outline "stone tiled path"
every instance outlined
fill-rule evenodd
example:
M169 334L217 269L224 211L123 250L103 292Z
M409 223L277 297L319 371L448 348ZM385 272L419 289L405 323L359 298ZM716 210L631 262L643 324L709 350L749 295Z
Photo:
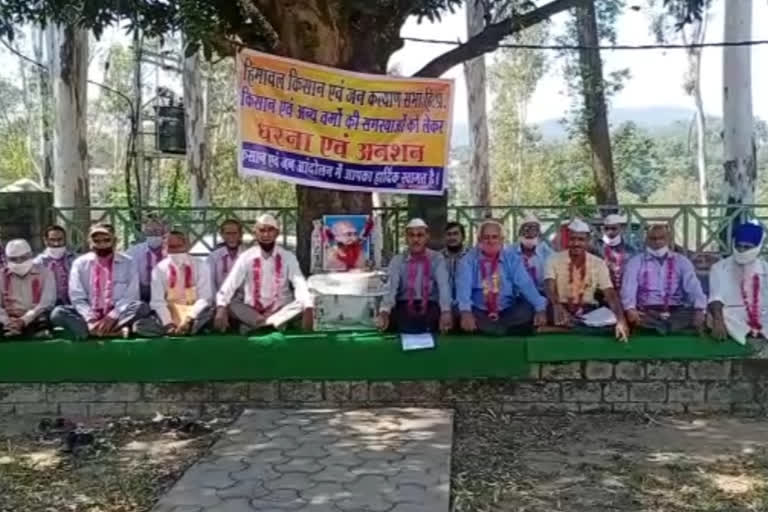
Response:
M409 408L346 410L333 409L247 410L213 448L211 454L193 466L159 502L152 512L276 512L280 511L321 512L447 512L449 507L450 461L452 434L452 412L445 410Z

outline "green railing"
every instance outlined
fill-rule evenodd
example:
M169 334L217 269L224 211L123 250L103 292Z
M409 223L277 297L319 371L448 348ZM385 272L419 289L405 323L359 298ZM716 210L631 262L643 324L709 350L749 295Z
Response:
M508 206L449 206L447 219L458 221L466 227L469 240L475 240L477 227L483 219L490 217L500 220L506 228L508 240L516 239L519 226L526 215L535 214L541 222L544 234L550 241L554 238L558 226L578 216L593 224L597 235L602 215L618 211L628 218L630 237L641 240L648 224L666 222L673 228L676 242L680 247L692 252L726 253L729 249L730 232L735 221L742 218L755 219L764 224L768 223L768 205L709 205L705 207L697 205L643 205L601 206L524 205ZM169 224L188 231L195 253L207 253L219 243L218 227L226 218L237 218L247 226L252 225L258 216L269 212L278 219L282 227L282 243L289 247L296 247L297 208L256 208L246 207L174 208L148 207L142 210L140 217L152 212L160 214ZM127 207L93 207L90 211L90 222L102 222L112 224L124 246L140 239L140 223ZM400 251L408 215L406 207L384 207L373 210L381 226L385 261L389 255ZM53 209L52 219L67 228L74 243L80 245L85 239L87 227L72 220L76 209Z

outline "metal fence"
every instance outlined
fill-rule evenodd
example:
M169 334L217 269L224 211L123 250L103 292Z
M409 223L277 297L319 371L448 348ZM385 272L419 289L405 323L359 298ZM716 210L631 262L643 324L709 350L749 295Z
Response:
M552 241L559 226L575 217L580 217L593 225L597 234L603 215L616 212L626 215L630 237L642 239L648 225L661 222L669 224L674 231L676 243L683 249L693 252L725 253L729 251L731 228L738 219L753 219L764 224L768 223L768 205L661 205L643 205L604 206L588 205L579 206L547 205L483 206L449 206L447 219L460 222L466 227L469 240L475 240L478 223L489 217L499 220L505 227L508 240L516 239L519 227L524 217L529 214L536 215L541 222L544 236ZM176 208L146 207L138 214L126 207L92 207L90 211L90 221L112 224L124 246L140 239L140 219L151 212L160 216L170 224L189 233L194 253L203 254L209 252L220 242L218 227L225 219L235 218L247 225L252 225L260 214L269 213L275 216L282 226L281 241L286 247L296 247L297 208L214 207L202 208ZM382 230L384 258L400 251L408 216L407 207L376 208L373 212ZM87 227L75 221L76 209L53 208L52 219L67 228L74 243L79 245L85 240Z

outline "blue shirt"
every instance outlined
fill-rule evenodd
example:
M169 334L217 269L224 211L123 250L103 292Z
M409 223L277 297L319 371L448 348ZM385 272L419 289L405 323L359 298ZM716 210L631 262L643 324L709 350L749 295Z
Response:
M554 252L547 242L539 241L535 248L534 254L529 258L528 265L533 269L535 269L535 285L539 291L543 291L544 287L543 285L544 281L545 264L548 259ZM514 252L521 260L525 266L522 249L520 243L516 243L513 247Z
M516 255L513 248L506 247L501 251L499 269L500 275L500 287L498 309L502 311L510 307L515 301L518 294L522 295L534 308L537 312L546 311L547 301L538 291L521 258ZM486 309L483 293L483 286L480 261L483 259L479 249L473 247L460 261L456 280L458 305L461 312L469 312L474 307L482 310Z

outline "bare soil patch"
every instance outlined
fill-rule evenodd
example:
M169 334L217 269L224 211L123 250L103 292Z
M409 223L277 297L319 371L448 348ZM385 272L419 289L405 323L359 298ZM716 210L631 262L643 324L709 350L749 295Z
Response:
M137 420L129 418L111 418L89 419L79 422L64 418L18 417L0 417L0 512L148 512L161 494L175 482L189 466L205 453L218 437L218 430L232 422L232 415L196 420L174 417L157 417L153 420Z
M597 415L546 417L525 417L497 414L487 409L457 412L454 439L452 478L452 512L473 512L717 512L768 511L768 419L717 417L704 418Z

